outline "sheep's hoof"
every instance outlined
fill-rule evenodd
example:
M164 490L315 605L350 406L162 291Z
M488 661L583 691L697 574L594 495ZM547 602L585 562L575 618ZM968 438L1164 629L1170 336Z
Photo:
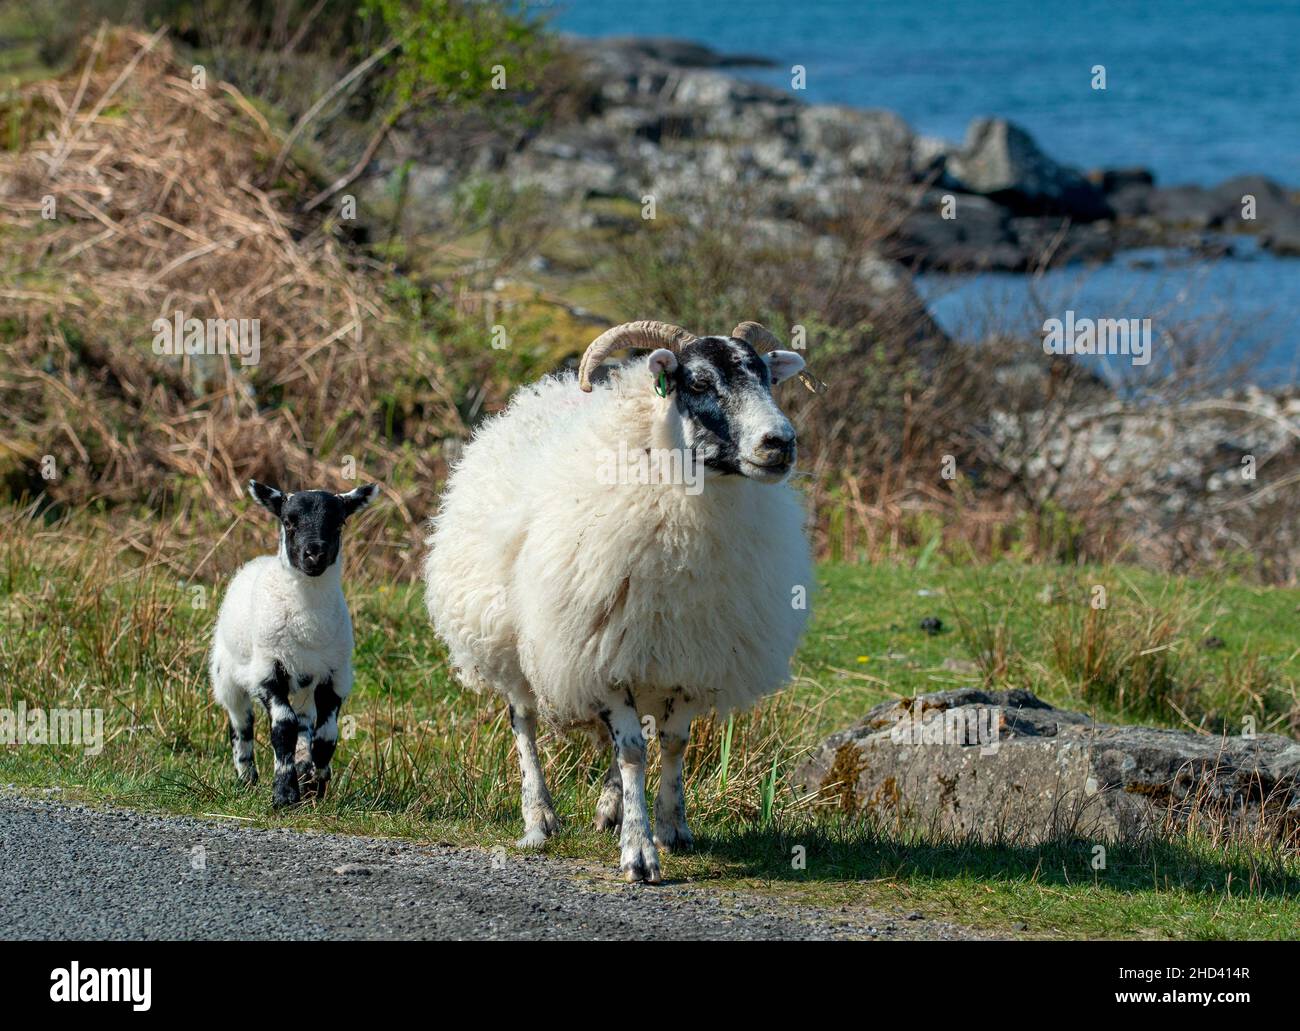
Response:
M594 822L595 831L616 832L621 828L622 819L621 804L611 810L598 805Z
M550 806L540 808L531 814L532 818L526 822L524 836L517 841L516 846L522 849L540 848L548 838L559 830L559 822Z
M660 849L670 852L682 853L691 851L694 846L693 836L684 822L682 825L656 829L654 840L656 846Z
M642 846L630 846L623 849L620 869L626 881L630 883L643 882L649 884L658 884L662 880L658 856L654 846L648 843Z
M257 785L259 778L257 769L252 765L242 769L237 769L237 777L243 787L251 787Z
M297 804L302 800L297 779L293 772L285 776L277 778L273 791L273 807L278 809Z
M323 797L324 791L324 786L317 769L312 762L296 764L296 771L301 795L304 800Z

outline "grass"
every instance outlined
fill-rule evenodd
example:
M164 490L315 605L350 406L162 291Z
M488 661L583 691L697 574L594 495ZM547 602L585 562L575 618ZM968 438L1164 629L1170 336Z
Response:
M709 887L735 887L813 904L913 911L995 931L1047 936L1294 937L1300 922L1300 863L1275 851L1185 836L1134 846L1109 845L1105 870L1092 869L1094 842L1060 841L1033 847L943 837L821 810L792 795L786 779L806 749L885 698L984 682L989 670L999 686L1028 686L1053 702L1090 708L1103 718L1122 718L1133 700L1094 691L1055 657L1074 606L1087 607L1094 583L1107 586L1106 647L1128 646L1140 612L1171 633L1165 665L1182 711L1169 704L1150 717L1167 724L1236 731L1247 714L1264 730L1287 730L1296 712L1295 612L1300 592L1230 581L1174 580L1128 568L1070 570L1013 563L959 567L923 555L876 565L823 564L811 633L797 659L793 686L750 715L698 724L687 757L689 805L699 850L667 858L667 875ZM269 786L240 791L230 769L223 716L206 694L203 654L222 584L191 543L140 555L129 542L75 521L43 526L8 510L0 524L0 706L102 707L106 742L98 757L71 746L0 747L0 781L28 789L58 787L67 797L196 815L244 817L260 824L509 847L519 832L517 772L502 708L456 688L424 613L418 585L376 579L360 542L385 531L377 520L357 527L347 580L357 633L357 687L345 710L345 731L330 799L286 814L272 813ZM548 851L614 871L614 841L588 829L605 761L585 740L552 733L542 742L552 791L565 826ZM252 540L235 533L223 546L222 569L245 557ZM265 723L258 724L260 766L270 767ZM938 634L918 628L926 616L943 622ZM999 658L981 657L991 633ZM1200 647L1209 635L1224 642L1219 650Z

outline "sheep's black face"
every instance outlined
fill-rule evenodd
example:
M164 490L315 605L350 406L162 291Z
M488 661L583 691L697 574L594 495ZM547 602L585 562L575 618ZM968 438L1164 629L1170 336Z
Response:
M772 397L771 386L799 372L804 361L792 352L778 351L761 357L749 344L736 338L705 337L682 349L670 377L674 388L674 403L682 420L685 444L705 466L719 473L742 475L761 482L780 482L788 475L796 458L796 433Z
M293 568L310 577L318 577L337 562L341 551L342 528L348 517L365 507L373 498L378 488L373 484L342 494L316 490L300 491L285 495L278 490L250 480L249 490L252 497L279 518L281 525L281 556Z

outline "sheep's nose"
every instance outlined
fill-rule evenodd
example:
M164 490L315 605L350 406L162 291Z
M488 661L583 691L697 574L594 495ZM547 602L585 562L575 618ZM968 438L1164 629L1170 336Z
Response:
M781 434L769 433L762 438L757 449L759 456L769 460L788 458L793 454L796 440L793 434Z
M316 560L324 557L325 551L324 545L319 543L310 543L305 545L303 549L305 557L309 559Z

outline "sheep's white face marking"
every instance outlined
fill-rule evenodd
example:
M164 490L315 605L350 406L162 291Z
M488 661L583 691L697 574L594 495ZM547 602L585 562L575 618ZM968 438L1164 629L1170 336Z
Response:
M287 567L311 577L319 577L338 561L341 551L341 536L344 523L348 518L368 505L377 492L377 485L371 484L343 494L314 490L297 492L286 495L274 488L251 480L249 486L250 496L280 520L280 560Z
M796 455L796 432L771 395L771 386L800 372L804 360L794 352L776 351L762 357L747 343L736 338L707 337L694 342L675 356L675 368L653 362L660 352L651 354L651 373L657 378L661 368L674 386L674 406L681 419L684 444L710 469L719 474L737 474L764 483L782 482L792 469Z

